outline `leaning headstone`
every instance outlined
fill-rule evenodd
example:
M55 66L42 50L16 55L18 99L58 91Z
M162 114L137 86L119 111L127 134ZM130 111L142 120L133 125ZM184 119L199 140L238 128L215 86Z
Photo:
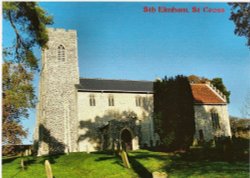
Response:
M45 160L45 167L47 178L53 178L53 175L51 166L48 160Z
M128 159L127 154L123 149L121 152L121 156L125 167L128 168L130 168L130 164Z
M168 177L167 173L163 172L153 172L152 176L153 174L153 178L167 178Z

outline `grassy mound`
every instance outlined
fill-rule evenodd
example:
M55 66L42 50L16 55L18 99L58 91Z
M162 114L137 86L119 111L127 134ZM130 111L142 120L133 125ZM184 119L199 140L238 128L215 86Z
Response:
M85 153L72 153L68 155L45 156L41 157L25 157L25 171L20 168L21 157L3 158L2 177L7 178L46 178L44 164L45 160L49 160L52 168L54 177L59 178L113 178L117 177L122 178L134 178L139 177L146 178L151 176L153 171L163 171L167 172L170 178L188 177L197 178L214 178L218 177L225 178L249 178L249 162L235 162L231 163L223 161L211 160L195 159L195 155L192 156L192 159L188 158L184 155L175 153L169 153L155 152L143 150L129 152L129 161L131 165L131 169L124 168L121 158L112 154L102 153L93 153L89 154Z

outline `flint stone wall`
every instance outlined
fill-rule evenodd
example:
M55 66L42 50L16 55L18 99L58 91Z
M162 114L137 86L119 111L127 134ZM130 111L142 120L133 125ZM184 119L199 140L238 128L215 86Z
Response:
M48 44L48 49L44 49L42 53L42 68L39 87L39 100L37 118L36 138L38 141L38 155L58 153L70 151L70 152L77 151L77 104L77 92L74 85L79 83L79 78L77 48L77 35L75 30L53 29L48 29L49 40ZM65 49L65 60L63 61L58 59L58 45L63 45Z
M194 106L195 112L195 129L196 127L195 138L198 139L199 139L199 130L202 130L204 134L204 139L207 141L214 139L215 135L216 137L223 136L230 136L231 138L231 130L230 126L228 113L227 109L227 105L196 105ZM211 110L216 110L219 116L219 119L220 129L216 131L213 127L211 114Z

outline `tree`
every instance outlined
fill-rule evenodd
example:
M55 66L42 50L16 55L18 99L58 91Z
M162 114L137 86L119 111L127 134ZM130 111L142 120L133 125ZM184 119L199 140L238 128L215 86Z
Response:
M21 122L22 118L28 118L28 108L34 107L35 103L35 98L34 90L32 85L33 75L32 73L25 70L21 64L15 64L11 62L4 62L3 67L2 79L3 85L2 102L3 106L2 111L3 115L2 120L2 136L3 144L20 144L22 138L27 136L27 131L22 127Z
M245 138L249 139L250 135L249 136L250 126L250 119L245 118L241 118L232 116L230 116L230 123L232 134L233 135L237 137L244 138Z
M214 78L210 81L213 86L214 86L226 96L227 102L228 103L230 103L230 93L231 95L230 91L228 91L223 82L222 78Z
M27 67L34 69L38 69L38 59L34 54L32 50L36 45L43 48L45 47L48 40L48 34L47 36L46 26L53 23L51 16L48 16L46 12L34 2L3 2L3 19L8 20L15 33L15 37L16 39L12 48L10 48L13 53L12 60L15 60L15 62L23 63Z
M154 103L155 123L156 131L159 135L165 147L169 150L187 150L192 144L195 131L194 111L193 102L193 97L191 87L187 77L181 76L177 76L174 78L169 78L165 77L162 81L159 80L154 83Z
M244 36L247 38L247 42L246 44L250 49L250 3L229 3L229 4L231 7L231 13L230 20L232 20L235 24L235 28L234 33L239 36Z
M250 129L250 119L245 118L241 118L232 116L230 116L230 124L232 131L242 130L246 129Z
M241 108L241 113L243 118L247 118L250 119L250 90L248 90L244 100L243 104Z
M48 37L45 25L52 24L52 17L47 15L45 11L34 2L3 2L3 18L9 22L15 33L15 39L13 47L6 48L3 50L4 64L2 65L3 87L3 91L2 95L3 100L2 105L3 114L2 125L2 134L3 132L2 140L3 144L20 144L23 138L27 136L27 130L25 130L21 123L23 118L28 118L28 108L34 108L36 99L32 82L34 73L38 68L38 58L35 56L33 51L34 47L46 48L46 44L48 40Z

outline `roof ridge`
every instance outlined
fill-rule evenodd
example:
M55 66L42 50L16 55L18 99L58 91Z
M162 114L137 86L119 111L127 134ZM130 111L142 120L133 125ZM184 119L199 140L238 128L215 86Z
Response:
M81 77L80 76L80 81L82 79L86 79L101 80L107 80L111 81L109 80L113 81L111 80L116 81L127 81L142 82L152 82L153 84L153 81L149 80L137 80L123 79L113 79L99 78L87 78L83 77L85 78Z
M190 83L190 85L206 85L206 83Z

